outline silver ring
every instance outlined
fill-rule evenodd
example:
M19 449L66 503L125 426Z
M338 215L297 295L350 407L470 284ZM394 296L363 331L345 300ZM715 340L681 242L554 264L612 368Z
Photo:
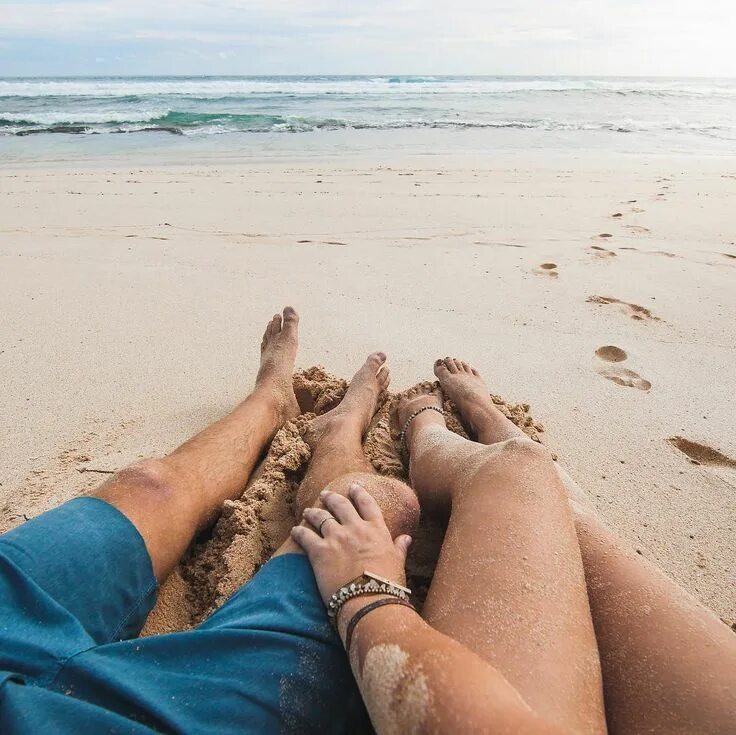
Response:
M335 521L339 523L335 517L331 515L322 520L319 525L318 528L318 532L321 537L322 535L322 528L326 522L331 521Z

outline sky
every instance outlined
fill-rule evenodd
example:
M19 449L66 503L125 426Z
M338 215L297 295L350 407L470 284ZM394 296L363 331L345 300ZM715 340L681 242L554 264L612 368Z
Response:
M630 0L450 0L77 0L69 3L55 0L25 0L21 2L0 2L0 76L184 74L446 74L736 76L736 2L732 0L649 0L643 3Z

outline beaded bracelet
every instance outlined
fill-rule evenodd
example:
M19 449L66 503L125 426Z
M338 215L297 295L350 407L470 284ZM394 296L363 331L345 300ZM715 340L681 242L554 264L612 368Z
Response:
M348 600L361 595L374 594L386 594L404 601L408 602L412 590L365 570L362 575L338 589L331 597L327 604L327 610L328 616L333 625L336 626L337 616L341 608Z

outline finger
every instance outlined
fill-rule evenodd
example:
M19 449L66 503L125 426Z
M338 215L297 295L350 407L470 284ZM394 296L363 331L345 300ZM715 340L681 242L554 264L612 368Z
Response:
M363 519L367 521L378 520L383 520L383 514L378 504L368 491L358 484L352 484L349 489L348 493L358 512Z
M333 515L327 510L319 508L306 508L303 513L303 517L317 532L320 536L325 537L330 531L330 526L335 527L340 525Z
M347 498L337 493L325 490L320 493L320 498L322 502L337 519L343 525L360 520L360 517L352 502Z
M394 545L401 554L405 562L407 554L412 542L412 537L408 535L404 534L399 536L394 540Z
M323 540L315 531L305 526L294 526L291 531L291 538L298 544L311 560L313 555L319 548Z

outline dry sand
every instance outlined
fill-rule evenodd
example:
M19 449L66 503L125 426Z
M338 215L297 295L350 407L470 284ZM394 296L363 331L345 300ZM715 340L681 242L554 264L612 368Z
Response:
M322 364L334 375L350 376L368 351L381 348L391 357L394 390L430 377L434 358L455 353L477 364L497 394L529 403L546 428L545 441L589 494L606 520L727 621L736 619L733 570L736 566L736 233L733 222L736 160L677 159L544 160L427 157L386 162L310 160L290 164L227 162L136 166L118 161L5 166L0 174L0 373L2 380L0 530L94 487L108 473L137 458L164 453L234 405L247 389L257 369L257 348L265 319L284 303L294 303L303 315L300 366ZM200 549L171 581L158 613L179 628L217 602L258 564L288 521L288 493L261 500L252 514L247 504L229 504L207 547L217 560L208 573ZM297 421L281 453L285 485L292 487L306 459Z

